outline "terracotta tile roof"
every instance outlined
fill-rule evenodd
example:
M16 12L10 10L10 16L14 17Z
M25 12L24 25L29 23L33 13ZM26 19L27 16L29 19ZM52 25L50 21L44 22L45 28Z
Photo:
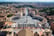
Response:
M1 29L1 31L12 31L14 29L10 28L6 28L8 29Z
M13 24L13 22L5 22L5 26L7 23L9 26Z

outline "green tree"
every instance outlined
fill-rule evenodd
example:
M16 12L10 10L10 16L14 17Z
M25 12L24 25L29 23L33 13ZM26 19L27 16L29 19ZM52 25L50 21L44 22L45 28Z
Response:
M9 15L6 16L9 17L13 16L13 14L9 14Z

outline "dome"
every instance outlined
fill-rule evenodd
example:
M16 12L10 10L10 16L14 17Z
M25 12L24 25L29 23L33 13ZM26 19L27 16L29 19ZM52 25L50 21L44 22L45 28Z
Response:
M32 31L28 29L24 29L20 31L19 30L18 36L34 36L32 32L30 32Z

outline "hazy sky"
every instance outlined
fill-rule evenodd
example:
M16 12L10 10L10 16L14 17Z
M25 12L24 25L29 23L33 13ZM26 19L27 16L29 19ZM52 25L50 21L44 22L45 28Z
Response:
M54 0L0 0L0 2L54 2Z

